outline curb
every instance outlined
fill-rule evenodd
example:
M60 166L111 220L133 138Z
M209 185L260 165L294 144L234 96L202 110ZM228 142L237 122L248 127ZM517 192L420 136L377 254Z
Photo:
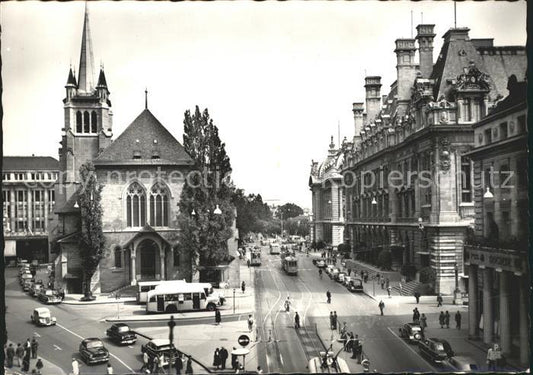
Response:
M96 301L86 301L68 300L64 300L63 299L62 304L73 305L90 305L103 304L107 304L116 305L117 303L134 302L136 301L136 298L132 297L130 298L125 298L117 300L100 301L94 300Z
M171 315L174 315L174 320L201 320L209 318L213 318L212 314L204 316L198 316L194 317L188 316L176 316L176 314L157 314L159 315L140 316L140 318L136 318L136 316L128 316L121 318L106 318L105 321L114 323L119 322L135 322L156 321L160 321L169 320ZM237 317L246 314L252 314L254 311L243 311L243 312L232 314L222 314L223 317Z

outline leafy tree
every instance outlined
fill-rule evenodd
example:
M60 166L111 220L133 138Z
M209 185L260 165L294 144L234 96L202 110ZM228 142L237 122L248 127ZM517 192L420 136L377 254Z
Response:
M183 187L179 204L180 213L178 217L179 237L179 247L178 251L190 253L194 274L198 265L209 266L214 266L230 260L227 247L227 240L231 238L233 232L231 227L235 218L234 212L235 206L233 202L234 190L230 177L232 171L229 158L225 150L225 145L220 139L217 128L210 117L207 109L201 112L197 105L193 115L188 109L184 115L184 127L183 144L186 152L191 156L195 163L194 169L188 174ZM215 212L217 206L221 211L221 215Z
M81 254L83 271L83 287L84 297L88 299L92 298L92 293L90 288L92 277L96 271L99 263L103 256L105 241L104 235L102 229L102 216L101 197L102 185L97 182L94 165L90 162L80 166L80 175L82 183L82 187L78 192L78 200L81 212L81 236L79 246Z
M278 208L276 215L277 219L287 219L299 216L303 214L304 213L302 208L297 205L293 203L286 203Z
M291 235L298 235L304 237L309 234L309 219L304 216L298 216L293 218L289 218L288 220L284 220L284 229Z

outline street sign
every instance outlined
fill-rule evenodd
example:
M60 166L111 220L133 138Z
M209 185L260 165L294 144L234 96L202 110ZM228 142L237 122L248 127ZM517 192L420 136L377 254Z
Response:
M238 337L238 342L241 346L246 347L250 342L250 338L246 335L242 335Z

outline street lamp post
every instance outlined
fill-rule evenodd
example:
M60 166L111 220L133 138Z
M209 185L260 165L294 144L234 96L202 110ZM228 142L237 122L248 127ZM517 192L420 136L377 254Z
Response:
M173 330L176 325L175 321L174 320L174 316L172 315L171 314L170 321L167 323L169 327L169 338L171 350L170 352L169 365L169 372L173 362L173 355L174 351L172 350L173 348L173 341L174 339Z
M237 289L233 288L233 314L235 314L235 296L236 290Z
M458 275L458 266L456 261L454 265L455 282L454 299L453 303L457 305L462 305L462 297L461 292L459 288Z

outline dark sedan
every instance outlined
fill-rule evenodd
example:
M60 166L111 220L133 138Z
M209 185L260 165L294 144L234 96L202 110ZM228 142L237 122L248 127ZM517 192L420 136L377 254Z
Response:
M107 336L113 341L119 344L132 344L136 342L137 338L135 332L133 332L127 324L121 323L116 323L111 326L106 332Z
M427 358L433 362L438 364L442 364L445 360L453 356L454 354L449 343L445 340L436 338L430 338L428 339L424 339L419 341L419 345L420 353Z
M82 341L79 346L79 352L82 359L86 364L91 364L105 362L109 362L109 353L107 349L101 340L97 338L87 338Z
M419 324L413 323L406 323L399 329L400 337L406 339L411 342L416 342L422 339L423 335L422 330Z

